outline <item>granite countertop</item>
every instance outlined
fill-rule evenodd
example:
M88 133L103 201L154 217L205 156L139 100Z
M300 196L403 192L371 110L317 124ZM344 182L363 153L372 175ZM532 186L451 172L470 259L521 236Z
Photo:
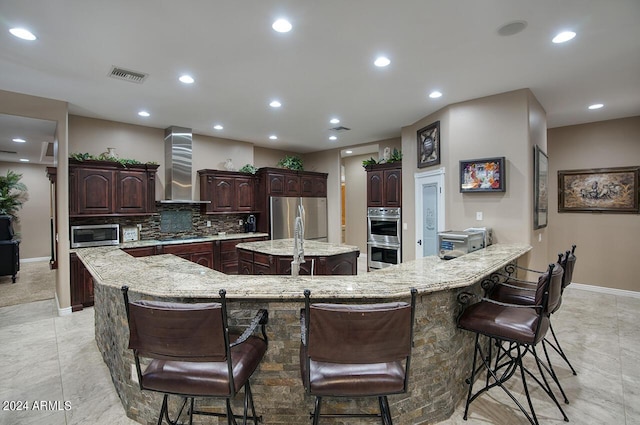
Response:
M281 239L277 240L272 240L252 242L242 242L237 245L236 248L278 256L293 256L293 251L294 239ZM335 244L310 240L304 240L304 256L330 256L355 252L359 252L359 247L355 246Z
M225 288L229 298L244 299L271 299L290 300L303 298L303 289L310 289L315 297L335 299L406 297L413 286L421 293L426 293L468 286L528 252L532 247L525 244L496 244L455 259L446 261L434 256L414 260L373 272L352 276L312 276L226 275L172 255L165 255L143 258L134 258L117 247L101 247L78 249L77 254L99 285L105 285L119 288L126 284L134 291L161 298L216 298L219 290Z
M206 242L219 240L242 239L256 237L268 237L268 233L228 233L224 234L219 234L199 237L179 238L175 238L164 240L153 239L151 240L143 240L120 243L117 247L120 248L129 248L144 247L162 245L182 244L189 243ZM86 249L84 248L75 248L78 249Z

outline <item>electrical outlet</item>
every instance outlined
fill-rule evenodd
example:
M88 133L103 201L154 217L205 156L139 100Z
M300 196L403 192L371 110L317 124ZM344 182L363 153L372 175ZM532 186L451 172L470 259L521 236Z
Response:
M209 220L206 221L206 226L209 227L211 227L211 221Z
M476 212L476 220L478 221L482 221L483 219L483 212L479 211L480 212Z
M239 219L239 225L243 225L244 223L242 219Z

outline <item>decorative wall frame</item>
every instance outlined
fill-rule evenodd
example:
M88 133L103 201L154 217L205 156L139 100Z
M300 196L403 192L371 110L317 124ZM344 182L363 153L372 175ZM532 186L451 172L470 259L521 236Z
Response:
M418 154L417 167L422 168L434 165L440 164L441 161L440 156L440 121L435 122L417 131L417 144Z
M547 154L536 145L534 149L534 230L546 227L548 222L548 177L549 167Z
M640 213L639 200L639 184L640 166L624 167L574 170L558 171L558 212L596 212L619 213Z
M490 158L469 160L460 160L460 192L464 193L479 192L502 192L506 191L505 157Z

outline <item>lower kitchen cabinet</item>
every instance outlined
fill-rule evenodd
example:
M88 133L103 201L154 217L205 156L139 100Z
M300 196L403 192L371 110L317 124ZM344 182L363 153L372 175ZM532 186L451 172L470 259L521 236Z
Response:
M239 264L239 274L255 275L262 274L291 275L291 268L292 256L271 255L238 248ZM354 251L355 252L326 256L305 256L305 263L300 265L300 275L310 275L313 266L313 275L357 275L357 259L360 252Z
M134 257L143 257L156 255L156 247L154 246L150 246L148 247L123 248L122 250L130 255Z
M218 240L214 242L214 248L215 270L228 274L239 274L239 263L238 254L236 248L236 244L243 242L250 242L263 241L267 239L266 237L255 237L253 238L234 239ZM240 273L243 274L251 274L249 273Z
M89 307L94 305L94 291L93 280L91 275L75 253L70 253L70 275L71 303L72 311L78 311L83 310L84 307Z
M166 245L158 247L158 253L167 254L172 254L209 268L214 269L215 265L213 251L213 244L210 242L198 242L194 243L190 243L170 245Z

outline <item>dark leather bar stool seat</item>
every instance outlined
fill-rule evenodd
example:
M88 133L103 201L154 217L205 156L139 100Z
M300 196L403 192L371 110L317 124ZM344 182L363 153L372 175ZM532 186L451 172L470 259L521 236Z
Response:
M318 424L320 417L379 417L383 424L392 425L392 420L387 395L406 393L410 366L416 291L411 289L411 304L400 302L359 305L310 303L310 291L305 290L305 308L301 313L302 341L300 349L300 364L302 381L308 394L315 396L315 407L311 415L314 425ZM322 397L377 397L381 414L347 413L321 414Z
M177 424L187 403L190 425L194 414L227 417L227 424L236 424L236 417L243 419L243 425L249 420L256 424L262 420L256 414L249 379L259 365L266 352L268 342L265 329L268 319L267 310L260 310L243 334L229 334L225 290L220 291L221 302L199 303L192 304L142 300L130 302L126 285L123 290L129 325L129 348L133 350L140 389L164 393L158 424L165 420L170 424ZM213 398L225 398L227 410L223 413L194 410L194 397ZM235 416L229 400L244 388L244 411L242 416ZM183 402L174 420L170 419L168 411L168 395L183 396ZM141 358L151 359L143 371L141 364ZM252 335L261 326L262 338Z

